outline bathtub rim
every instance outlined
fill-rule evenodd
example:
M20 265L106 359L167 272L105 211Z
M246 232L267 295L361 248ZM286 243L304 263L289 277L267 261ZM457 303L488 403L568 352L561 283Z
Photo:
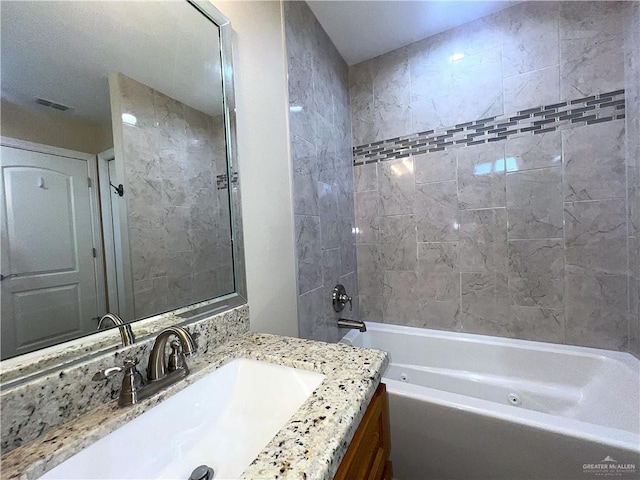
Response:
M387 385L388 393L402 395L417 400L435 404L440 406L522 425L604 445L627 450L637 455L640 454L640 435L630 431L599 425L582 421L495 402L395 380L384 376L382 381ZM354 340L370 331L376 331L422 337L428 337L499 346L506 346L553 353L566 353L574 356L593 357L621 362L637 374L640 370L640 360L629 353L594 348L491 336L458 332L453 332L398 325L367 322L367 332L350 331L339 341L352 346Z
M353 329L341 338L340 343L351 344L355 338L366 335L370 331L375 331L391 333L403 333L410 336L438 338L497 346L518 347L528 350L534 350L552 353L564 352L577 356L592 356L609 359L621 362L640 375L640 360L630 353L582 346L560 344L495 336L461 332L455 332L400 325L371 322L366 322L368 332L360 332Z

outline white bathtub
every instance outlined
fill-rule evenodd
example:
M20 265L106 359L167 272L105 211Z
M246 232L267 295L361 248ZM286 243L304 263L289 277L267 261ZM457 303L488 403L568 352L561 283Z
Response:
M564 480L614 476L619 479L640 479L640 362L629 354L596 349L430 330L374 323L367 323L368 332L350 331L341 341L358 346L381 349L390 353L390 364L383 377L390 396L393 476L402 480L454 479Z

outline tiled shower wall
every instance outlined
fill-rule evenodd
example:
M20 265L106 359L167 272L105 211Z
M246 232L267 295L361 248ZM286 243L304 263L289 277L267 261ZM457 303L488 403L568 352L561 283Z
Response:
M287 1L284 6L286 45L288 60L291 150L293 169L293 193L295 221L299 329L301 337L335 342L341 335L336 322L339 317L357 318L357 300L351 312L348 307L339 315L332 310L331 293L336 284L343 284L350 295L357 299L356 263L354 229L354 203L353 194L351 124L348 87L348 68L305 2Z
M526 2L349 68L354 147L358 270L361 318L375 321L637 352L637 236L632 219L637 199L638 125L637 43L629 38L636 31L629 27L633 2Z
M126 176L125 189L129 226L131 257L134 285L134 318L141 318L201 301L233 291L233 278L225 140L222 116L213 117L188 106L120 73L118 83L122 111L135 115L138 122L134 125L123 122L123 147Z

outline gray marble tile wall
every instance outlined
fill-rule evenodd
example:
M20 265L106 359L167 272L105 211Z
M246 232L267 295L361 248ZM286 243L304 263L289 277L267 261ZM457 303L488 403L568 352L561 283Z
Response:
M351 124L348 84L348 67L305 2L288 0L284 5L286 46L288 59L289 107L296 245L299 331L302 338L336 342L343 334L337 327L338 317L357 318L357 301L352 312L347 308L339 315L332 310L331 294L334 286L339 283L345 286L348 294L357 299L354 204L353 193Z
M226 177L226 150L221 117L213 117L184 104L124 75L118 75L121 109L136 116L136 125L123 122L124 163L126 175L127 203L134 288L134 312L136 318L145 317L218 296L233 291L233 276L229 214L228 183Z
M349 74L354 146L432 129L451 126L465 122L620 89L625 82L622 55L625 40L624 25L632 2L563 2L529 1L406 46L386 54L350 67Z
M526 2L349 68L354 150L364 145L438 129L445 131L479 119L518 115L520 111L580 99L629 88L627 112L634 106L635 113L614 115L602 123L566 122L547 131L522 131L476 145L448 145L438 151L398 155L392 159L354 166L360 317L373 321L595 347L634 352L638 351L637 290L638 252L636 231L638 184L637 120L638 90L637 40L637 6L622 2Z

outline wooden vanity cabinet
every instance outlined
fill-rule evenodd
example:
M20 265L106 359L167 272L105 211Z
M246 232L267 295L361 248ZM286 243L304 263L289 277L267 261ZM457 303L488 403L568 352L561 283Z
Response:
M333 480L392 480L392 466L389 460L390 448L390 431L388 398L385 384L381 383L375 393L356 432L340 466Z

